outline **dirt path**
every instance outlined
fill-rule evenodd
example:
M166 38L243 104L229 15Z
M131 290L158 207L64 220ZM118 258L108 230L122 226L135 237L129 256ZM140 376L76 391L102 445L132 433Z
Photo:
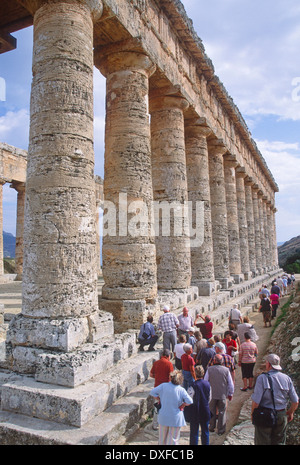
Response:
M231 402L228 403L226 433L219 437L216 433L210 433L210 445L222 445L228 433L237 423L241 409L247 400L251 397L253 390L249 390L244 392L239 389L244 386L243 385L241 374L241 368L237 366L236 374L234 395ZM263 358L267 349L271 335L272 327L265 328L263 322L262 314L255 311L249 315L250 321L254 326L259 339L256 343L259 353L255 367L254 373L261 370L263 363ZM158 445L158 431L154 431L152 428L152 422L150 421L131 438L127 441L126 445ZM187 426L181 429L180 441L180 445L189 445L189 424ZM289 296L281 298L280 306L281 306L288 300ZM277 316L280 316L280 308L277 310Z

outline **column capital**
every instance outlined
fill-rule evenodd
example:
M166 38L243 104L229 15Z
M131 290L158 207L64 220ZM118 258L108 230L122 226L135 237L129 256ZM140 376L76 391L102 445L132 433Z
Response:
M150 112L169 109L179 109L183 111L185 111L189 106L189 104L187 100L183 97L179 96L166 95L159 97L159 96L152 98L150 96L149 102L149 106Z
M102 48L97 48L94 53L94 63L95 65L105 77L115 72L128 70L141 72L147 75L148 78L155 72L156 66L148 56L147 54L140 51L130 50L118 50L118 48L114 51L108 54L104 53Z
M239 178L244 178L246 181L247 175L245 167L239 166L238 166L236 170L236 176Z
M25 192L26 184L23 182L16 181L12 181L11 185L9 186L14 189L18 192Z
M235 159L234 155L233 155L229 152L228 152L224 154L224 165L225 163L227 167L233 168L237 168L239 165L238 161Z
M203 118L194 118L192 119L185 120L185 131L188 136L195 137L202 137L207 138L207 137L212 135L213 133L212 129L207 125L205 124L207 119Z
M214 155L218 155L223 157L228 150L223 140L224 139L220 139L214 138L208 140L209 152L209 154Z
M92 18L95 23L101 16L103 11L103 5L102 0L80 0L80 2L77 0L55 0L55 4L60 3L79 5L85 6L91 11ZM19 0L17 1L33 15L43 6L50 3L54 4L54 2L49 0Z

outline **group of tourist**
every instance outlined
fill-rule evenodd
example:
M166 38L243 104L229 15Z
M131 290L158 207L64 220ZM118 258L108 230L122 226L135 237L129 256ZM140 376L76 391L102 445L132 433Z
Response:
M295 287L295 277L293 273L289 276L286 272L280 276L272 281L270 291L267 286L268 285L263 285L259 291L260 303L259 310L263 315L264 327L271 326L271 320L276 318L277 309L278 309L281 297L288 295Z
M186 306L178 317L170 311L170 306L165 306L156 326L163 334L163 348L160 359L154 362L149 376L154 378L154 387L150 393L156 400L152 427L159 430L159 445L178 445L181 427L190 424L190 445L199 445L199 428L201 429L201 445L209 445L209 434L215 432L220 435L224 434L226 429L226 419L228 404L233 398L235 386L235 375L237 367L241 368L243 384L241 391L253 390L253 411L260 403L263 396L265 403L264 389L268 386L269 380L261 380L254 385L254 368L258 352L255 342L259 338L248 316L243 316L235 304L230 311L228 324L229 328L222 339L218 334L213 335L213 324L209 315L197 314L194 322ZM266 358L267 371L271 374L278 396L280 406L284 405L286 414L276 431L277 439L284 443L286 422L291 420L298 405L298 398L290 379L280 372L278 357L273 354ZM148 317L147 323L141 327L139 338L141 351L147 344L152 351L157 339L151 319L153 317ZM266 439L266 433L255 425L255 444L262 444ZM286 407L289 400L293 403L287 413ZM270 439L272 435L269 429ZM273 287L278 284L272 283Z

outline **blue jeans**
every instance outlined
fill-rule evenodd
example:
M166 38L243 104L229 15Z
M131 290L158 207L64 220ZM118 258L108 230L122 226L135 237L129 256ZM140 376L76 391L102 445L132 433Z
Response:
M190 371L182 370L183 378L184 376L183 386L186 391L193 383L194 381L194 379Z
M204 421L200 419L196 420L192 420L190 423L190 445L198 445L199 433L199 425L201 428L201 444L204 445L209 445L209 421Z

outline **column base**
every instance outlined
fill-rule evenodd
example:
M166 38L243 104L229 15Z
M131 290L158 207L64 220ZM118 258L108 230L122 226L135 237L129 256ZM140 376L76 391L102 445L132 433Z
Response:
M253 275L252 271L247 271L245 272L244 273L244 280L248 280L252 279Z
M227 278L217 278L218 282L219 281L221 288L220 290L226 290L233 286L234 282L234 279L231 277Z
M220 287L220 285L218 281L201 281L193 284L197 285L199 292L199 296L209 296L216 293L217 291Z
M245 278L243 273L239 273L241 274L232 274L231 277L233 278L234 282L234 284L239 284L243 282Z

